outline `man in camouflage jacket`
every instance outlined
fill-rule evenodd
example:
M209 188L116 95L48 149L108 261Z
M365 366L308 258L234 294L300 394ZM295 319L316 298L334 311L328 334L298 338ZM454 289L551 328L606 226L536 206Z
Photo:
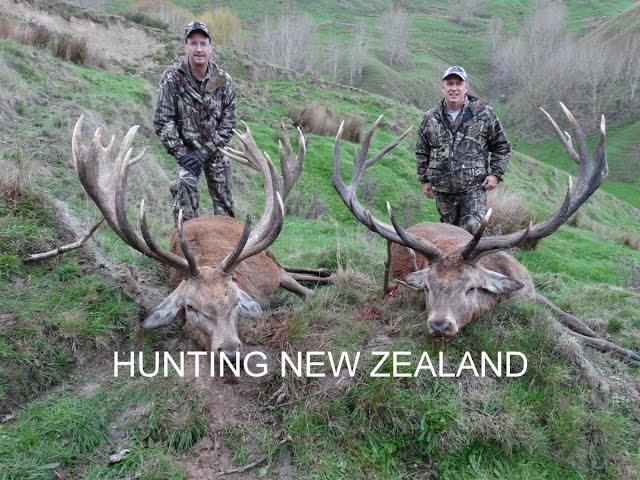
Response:
M230 141L236 122L236 96L233 81L229 74L217 66L210 58L213 49L208 27L203 22L191 22L185 30L185 55L176 58L175 62L163 74L159 86L154 122L155 131L167 151L177 159L176 178L170 187L173 198L174 219L177 223L178 212L182 207L185 220L198 216L199 196L196 183L203 168L209 191L213 200L214 213L234 216L231 189L231 170L229 161L220 150Z
M417 172L425 194L430 198L435 196L436 206L442 222L459 226L472 233L476 231L487 211L486 191L494 189L504 174L510 154L510 146L500 122L493 109L477 98L467 94L467 75L463 68L454 65L445 71L442 81L443 99L426 113L420 127L416 149Z

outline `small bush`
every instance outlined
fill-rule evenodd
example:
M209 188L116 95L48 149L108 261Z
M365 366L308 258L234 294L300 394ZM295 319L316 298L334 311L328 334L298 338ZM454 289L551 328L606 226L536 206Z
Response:
M154 28L165 30L169 30L169 25L161 20L148 16L141 11L131 11L123 13L123 16L132 22Z
M228 8L222 7L217 7L211 12L205 12L199 16L199 20L207 24L212 34L214 43L241 50L243 46L243 29L240 21Z
M307 219L316 219L329 212L329 207L320 201L317 191L312 190L303 192L299 191L294 195L289 197L287 201L287 213L299 217Z
M340 123L340 117L336 111L320 103L314 103L301 109L298 108L290 109L287 114L295 126L300 127L303 131L325 136L332 136L337 133ZM343 139L359 144L361 131L364 121L361 115L350 113L345 120L343 131Z
M184 8L174 5L170 0L135 0L130 6L125 14L131 21L156 28L166 29L172 32L183 34L185 26L189 21L192 15L190 11ZM132 17L127 16L132 14Z
M512 233L527 227L532 220L535 224L535 217L532 208L524 199L524 194L505 187L500 187L489 192L487 200L488 207L492 209L492 213L487 226L485 235L500 235ZM534 248L538 240L527 242L525 245L530 248Z
M354 143L360 143L360 137L363 125L364 125L364 118L358 114L350 113L347 117L344 122L343 132L343 136L345 139Z
M52 33L43 25L39 25L30 30L29 40L29 44L37 48L46 49L52 37Z
M69 46L69 60L74 63L79 65L83 65L87 64L88 54L88 49L86 40L83 38L75 38L70 41Z
M53 52L54 56L63 60L69 60L69 47L71 42L69 34L63 34L58 36L55 40L53 44Z
M579 228L592 231L604 238L610 239L626 245L633 249L638 250L640 249L640 236L630 231L619 231L614 228L603 225L592 219L585 213L581 211L577 211L569 220L568 223Z
M12 22L8 19L4 17L0 17L0 37L5 38L14 38L15 28Z

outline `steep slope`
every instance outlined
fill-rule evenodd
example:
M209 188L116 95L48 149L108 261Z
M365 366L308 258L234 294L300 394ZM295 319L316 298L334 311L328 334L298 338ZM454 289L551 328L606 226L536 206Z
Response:
M384 300L378 298L385 244L354 221L331 187L333 138L309 135L305 170L292 194L284 229L273 249L284 262L308 266L319 264L342 271L336 286L319 290L318 298L305 303L285 293L278 295L272 308L257 322L242 320L240 328L244 342L276 352L321 350L348 351L392 350L430 353L434 359L441 350L448 365L458 364L463 352L523 351L529 359L529 372L521 378L402 379L370 378L368 362L356 377L334 384L310 380L270 378L260 385L245 379L236 385L180 379L112 379L113 350L175 351L194 349L178 327L135 340L136 308L121 290L88 275L94 263L90 255L77 252L31 268L19 262L28 249L49 247L59 234L47 205L61 200L86 227L98 215L75 181L70 159L70 136L76 118L84 112L90 125L86 137L101 123L120 140L130 124L142 124L134 149L149 142L152 151L134 171L129 199L132 220L139 198L146 197L155 238L165 238L172 224L167 189L174 161L164 153L151 129L154 84L170 57L169 53L133 75L80 66L57 60L41 50L1 40L0 79L14 100L3 106L3 116L12 120L0 129L0 166L8 179L22 181L26 199L45 197L18 209L3 195L0 291L3 375L10 376L6 363L17 363L28 380L37 359L55 366L57 388L29 402L34 393L26 391L0 429L0 467L11 478L171 478L201 478L233 465L245 465L266 452L269 458L261 470L252 470L236 478L413 478L634 478L640 469L638 453L640 377L637 369L588 349L585 354L612 389L610 395L594 391L575 362L580 350L574 341L556 332L548 312L516 299L474 323L451 343L443 344L425 336L423 300L409 292ZM518 252L518 258L531 270L539 290L619 344L640 350L639 252L602 233L566 225L534 251ZM240 117L248 122L260 146L276 159L278 127L288 107L323 102L343 114L357 112L369 126L380 113L386 120L372 142L372 150L380 149L406 127L419 123L420 111L382 96L331 85L219 49L215 54L238 81ZM380 218L386 218L386 199L398 210L403 224L436 217L434 205L419 193L410 138L373 168L361 200ZM548 214L561 201L568 175L518 153L510 165L506 184L524 194L539 215ZM582 210L603 227L640 234L640 211L599 191ZM165 289L159 270L103 228L95 243L107 260L124 268L119 285L143 271ZM235 166L234 175L240 215L260 211L260 187L257 175ZM126 461L107 467L108 454L124 448L132 450ZM344 142L343 153L345 176L357 145ZM75 339L103 347L97 351L71 348ZM42 297L44 290L66 301L63 312L54 298ZM211 208L205 194L203 210ZM292 440L278 447L287 434Z

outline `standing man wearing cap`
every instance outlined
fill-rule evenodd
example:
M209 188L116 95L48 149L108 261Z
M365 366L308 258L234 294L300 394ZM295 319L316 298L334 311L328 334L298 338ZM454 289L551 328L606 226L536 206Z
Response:
M476 231L487 211L486 191L494 189L504 174L510 154L510 146L496 112L481 100L468 94L467 74L461 66L451 66L443 74L441 87L443 98L435 107L427 111L420 127L416 149L418 179L422 183L425 196L436 199L436 206L442 222L459 226L472 233Z
M199 196L197 188L197 181L203 169L213 203L214 213L234 216L231 189L231 172L230 163L220 150L230 141L236 122L236 95L233 81L230 75L215 64L210 58L213 50L209 29L204 23L195 21L186 26L184 37L185 55L177 57L173 64L163 73L159 86L154 122L155 131L167 151L177 159L176 178L169 187L173 196L173 211L176 224L178 212L182 207L185 220L198 216Z

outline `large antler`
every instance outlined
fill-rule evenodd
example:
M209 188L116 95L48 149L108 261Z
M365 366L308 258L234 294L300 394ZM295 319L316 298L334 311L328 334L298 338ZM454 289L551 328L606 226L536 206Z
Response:
M72 138L72 151L75 168L80 181L88 195L98 207L112 229L124 242L145 255L173 268L183 271L188 276L197 276L198 270L193 256L184 237L181 223L179 226L180 242L185 258L180 257L157 246L149 234L144 213L144 200L140 206L140 227L143 235L143 239L132 229L127 217L125 207L129 168L142 159L149 147L144 147L138 155L131 159L133 142L139 126L130 127L115 158L111 157L115 139L114 135L106 148L102 142L103 127L98 128L95 133L92 142L87 146L82 143L81 136L84 115L81 115L75 126Z
M268 248L276 239L282 228L284 215L284 207L282 199L283 181L268 155L261 152L252 136L250 128L244 123L245 133L233 130L244 146L244 152L227 147L222 150L226 155L242 164L259 171L262 175L264 180L264 193L265 203L263 213L254 231L249 236L250 218L247 218L243 232L234 250L224 258L219 267L224 274L228 274L242 261ZM301 141L301 158L304 158L304 137Z
M464 258L470 261L477 260L483 256L493 252L510 248L528 239L539 239L552 234L574 214L578 209L595 191L600 185L608 173L608 168L605 149L605 141L606 133L604 116L601 117L599 143L593 155L588 152L585 135L579 123L564 104L560 101L560 106L568 120L575 135L577 146L577 153L574 148L568 133L562 132L556 122L545 110L540 108L560 139L570 157L574 159L580 166L577 186L573 189L571 179L563 204L553 214L546 219L527 228L514 233L498 236L485 237L478 239L474 238L470 242L477 242L475 248L462 247L458 253L462 254Z
M403 229L397 222L389 205L387 204L393 227L379 220L361 206L356 196L358 186L362 173L399 144L410 132L410 128L372 157L367 159L368 151L373 134L383 117L379 116L363 139L362 148L354 155L354 168L350 184L348 186L344 183L341 172L340 142L342 135L344 122L341 124L335 139L334 154L333 184L345 204L357 219L370 230L379 234L387 240L407 247L421 253L431 262L438 260L443 254L437 247L425 239L411 234Z
M302 171L306 149L305 139L300 128L296 127L299 151L297 155L294 155L293 151L285 125L282 122L281 126L283 131L282 138L285 144L283 149L282 141L279 141L279 147L278 152L280 157L280 161L282 176L282 182L281 193L283 201L287 198L293 186L299 177Z

